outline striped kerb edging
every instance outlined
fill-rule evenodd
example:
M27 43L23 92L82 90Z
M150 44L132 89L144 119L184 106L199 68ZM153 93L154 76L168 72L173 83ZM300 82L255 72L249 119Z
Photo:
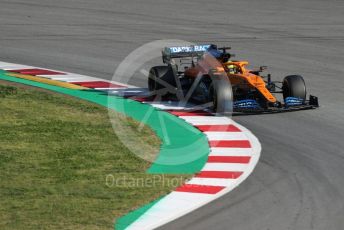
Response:
M177 110L169 110L169 112L188 122L195 127L202 131L208 138L210 149L208 160L200 172L195 175L192 179L184 184L152 206L152 207L127 228L135 230L142 229L153 229L184 215L224 195L232 190L245 180L253 170L258 161L260 155L261 149L260 143L254 135L244 127L238 124L228 117L224 117L214 116L204 111L189 112ZM164 108L169 109L174 106L165 105Z
M147 103L154 107L164 110L184 120L204 133L208 140L210 151L207 162L200 171L190 180L175 190L152 205L132 223L125 228L136 230L153 229L167 223L192 211L206 204L231 191L247 178L254 168L258 161L261 150L260 144L256 137L248 130L227 117L217 116L203 110L193 111L188 111L183 107L169 103L151 102L149 98L141 97L139 96L131 98L143 103ZM135 92L143 93L138 91L135 87L120 83L82 75L63 72L9 63L0 62L0 68L14 74L13 77L18 77L26 75L31 75L30 80L39 82L43 79L49 79L52 81L69 83L64 86L68 88L68 84L76 86L106 91L113 94L135 96Z
M203 132L207 136L211 150L207 162L201 171L193 178L188 182L175 190L178 192L202 193L209 194L215 194L220 192L240 178L247 168L251 160L253 152L251 142L242 130L230 119L226 117L217 117L197 113L192 116L184 113L179 114L181 119L185 119ZM171 113L177 114L175 110ZM210 126L209 123L213 123Z

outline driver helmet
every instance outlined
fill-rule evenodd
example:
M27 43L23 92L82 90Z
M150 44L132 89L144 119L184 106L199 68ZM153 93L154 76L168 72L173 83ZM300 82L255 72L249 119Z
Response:
M228 73L232 74L236 74L237 72L236 66L232 64L230 64L226 66L228 70Z

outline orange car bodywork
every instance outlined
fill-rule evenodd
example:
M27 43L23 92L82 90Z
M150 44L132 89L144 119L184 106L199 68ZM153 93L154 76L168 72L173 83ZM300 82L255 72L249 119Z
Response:
M244 67L249 63L246 61L229 61L222 63L222 66L218 66L215 68L217 72L225 72L233 86L238 85L243 88L248 87L252 89L256 89L265 97L267 101L274 103L278 100L270 93L270 91L266 88L266 84L261 76L254 74L249 70ZM209 70L208 66L213 66L213 70L216 63L209 63L209 59L200 61L196 66L186 69L185 75L191 77L196 77L200 74L207 74ZM230 69L234 69L236 71L231 72Z
M277 101L277 100L270 92L266 87L266 84L262 78L263 77L251 73L251 70L246 69L245 66L249 64L248 63L247 61L229 61L225 63L223 63L223 65L226 72L232 85L247 85L247 87L254 88L258 90L268 101L273 103ZM228 71L231 66L232 69L233 65L235 70L234 73Z

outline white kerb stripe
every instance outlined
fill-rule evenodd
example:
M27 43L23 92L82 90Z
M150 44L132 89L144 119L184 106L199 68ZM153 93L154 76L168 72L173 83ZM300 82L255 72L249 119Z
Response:
M209 156L250 156L253 154L253 150L249 148L228 148L212 147L210 151L210 152Z
M78 77L57 77L51 76L50 79L59 81L70 82L82 82L82 79ZM87 82L92 80L87 79L89 80L85 80L83 81ZM48 78L50 77L45 77Z
M180 110L184 111L191 110L196 110L203 109L205 108L189 103L188 103L185 105L181 105L181 103L177 101L167 101L163 102L157 101L147 101L143 103L146 103L151 105L154 107L165 110L169 109L170 110Z
M125 87L114 87L112 88L94 88L97 90L107 91L114 90L122 89Z
M38 76L50 78L56 80L73 81L87 82L90 81L98 81L100 80L92 77L87 77L80 75L40 75Z
M199 178L195 177L197 178L193 178L188 182L186 184L204 185L217 186L222 186L227 187L233 184L235 180L236 179L231 179L213 178Z
M0 69L9 70L27 69L32 69L36 67L21 65L16 65L5 63L0 63Z
M204 132L204 133L210 141L211 140L247 140L247 136L244 133L240 132Z
M143 102L149 104L154 107L157 108L164 110L181 110L185 107L180 106L176 106L172 105L164 104L149 102Z
M233 121L229 118L225 117L201 116L182 116L178 117L185 120L185 121L194 125L228 125L233 124Z
M90 78L77 77L61 78L58 79L54 77L53 79L58 80L60 80L68 82L85 82L96 81L96 79Z
M131 90L130 88L128 89L120 88L122 89L112 90L114 91L109 91L109 93L117 94L121 94L137 96L149 96L149 93L141 90Z
M208 163L210 162L206 163L204 167L203 167L201 171L245 171L248 165L248 164L230 163Z
M160 223L168 222L168 220L182 212L187 212L191 208L199 205L205 202L210 199L214 195L208 194L187 193L183 192L172 192L161 200L157 202L157 203L141 216L132 224L127 227L126 230L141 230L152 229L158 225L157 223L162 222Z

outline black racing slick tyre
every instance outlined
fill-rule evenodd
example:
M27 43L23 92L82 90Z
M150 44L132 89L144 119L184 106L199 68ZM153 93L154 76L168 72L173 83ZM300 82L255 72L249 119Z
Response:
M289 75L284 78L282 86L284 100L285 99L288 97L294 97L299 98L303 100L303 103L306 99L306 87L305 82L302 76L298 75Z
M173 70L171 66L155 66L150 69L149 74L148 81L148 85L149 91L153 94L161 96L164 96L175 91L176 85L176 81Z
M221 115L231 115L231 114L233 110L233 98L232 87L229 81L225 79L220 79L222 80L213 80L209 90L210 96L210 101L212 101L213 105L213 109L216 114Z

